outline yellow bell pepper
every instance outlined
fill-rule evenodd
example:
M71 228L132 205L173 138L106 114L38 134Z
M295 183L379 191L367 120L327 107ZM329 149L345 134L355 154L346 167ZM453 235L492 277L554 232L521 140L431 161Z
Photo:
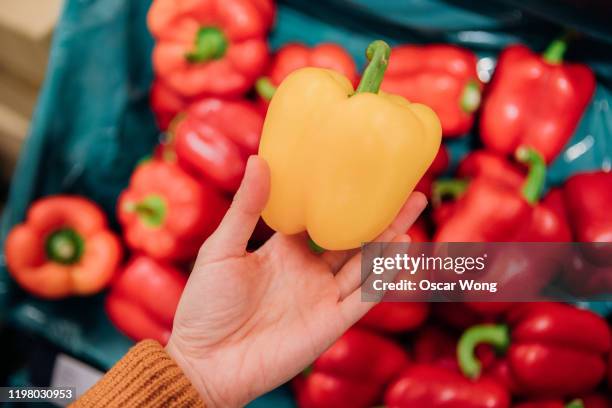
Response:
M269 200L262 214L264 220L274 230L287 234L295 234L306 230L313 242L324 249L337 250L354 248L372 240L389 226L433 160L441 142L441 125L435 113L427 106L410 102L400 96L378 92L390 54L390 47L384 41L373 41L367 49L368 65L356 91L346 77L331 70L316 68L303 68L292 73L280 84L273 97L266 116L258 154L268 162L271 172L271 188Z

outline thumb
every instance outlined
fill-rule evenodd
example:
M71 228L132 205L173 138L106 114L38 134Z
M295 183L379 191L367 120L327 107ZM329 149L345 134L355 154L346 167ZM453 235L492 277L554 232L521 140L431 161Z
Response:
M242 182L234 197L233 201L225 216L217 229L204 244L201 251L205 256L217 259L244 255L248 241L254 230L263 209L268 199L270 179L269 168L266 162L258 156L254 155L249 157Z

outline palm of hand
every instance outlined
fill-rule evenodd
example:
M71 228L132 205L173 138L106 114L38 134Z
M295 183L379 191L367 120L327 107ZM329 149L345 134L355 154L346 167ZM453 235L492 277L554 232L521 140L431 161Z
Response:
M359 287L361 283L359 255L352 251L328 252L322 255L315 254L307 247L305 234L290 236L275 234L264 246L254 253L245 253L244 247L267 197L267 189L248 189L248 184L259 186L247 172L242 189L219 229L202 248L176 313L172 335L167 350L182 368L203 397L208 407L218 406L229 407L242 406L255 397L280 385L301 371L328 347L349 327L357 321L373 304L361 302ZM401 236L425 206L421 197L409 201L392 227L381 236L381 240L388 241ZM250 203L244 204L244 196L250 197ZM264 199L255 197L262 192Z

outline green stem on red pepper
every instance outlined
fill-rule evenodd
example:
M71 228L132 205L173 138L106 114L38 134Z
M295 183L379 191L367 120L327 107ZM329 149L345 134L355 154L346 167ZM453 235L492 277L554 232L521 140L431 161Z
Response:
M461 179L439 179L434 182L432 186L432 201L435 205L439 205L442 201L444 197L450 197L456 199L462 195L467 189L469 185L469 181Z
M565 405L565 408L585 408L583 401L580 399L574 399Z
M132 203L126 206L125 210L127 211L136 212L143 223L148 226L153 228L158 227L164 222L167 210L167 207L164 198L158 195L153 194L146 197L136 204Z
M260 97L267 101L271 100L277 88L271 82L270 78L266 77L260 77L255 83L255 90Z
M197 31L194 47L195 48L184 56L191 63L203 62L222 58L225 54L228 46L228 40L222 31L215 27L202 27Z
M460 105L463 111L467 113L472 113L477 110L480 105L481 101L481 93L479 85L476 80L470 80L465 86L462 93L460 101Z
M522 146L516 150L515 156L517 160L529 167L529 171L521 191L525 199L531 204L537 203L543 190L546 174L546 164L541 154L534 149Z
M480 344L490 344L500 351L504 351L510 345L510 335L508 327L504 325L483 324L474 326L465 331L459 340L457 347L457 357L460 368L464 375L473 379L478 378L482 369L482 365L475 354L476 347Z
M560 37L562 38L555 39L547 48L542 55L543 60L551 64L562 64L564 55L567 49L567 41L564 37Z
M82 255L84 250L84 242L82 238L75 230L68 228L64 228L51 233L46 240L45 247L47 258L55 262L68 265L78 262Z
M384 74L387 68L391 50L389 45L385 42L381 40L376 40L369 44L366 50L366 56L369 62L365 69L359 84L356 90L356 93L368 92L377 94L384 77Z

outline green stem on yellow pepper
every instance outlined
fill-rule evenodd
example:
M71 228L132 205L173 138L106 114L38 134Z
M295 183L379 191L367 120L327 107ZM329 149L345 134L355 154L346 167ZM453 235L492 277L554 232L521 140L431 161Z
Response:
M387 67L391 50L389 45L385 42L381 40L377 40L370 43L366 50L366 56L369 62L365 69L359 84L356 90L356 93L361 93L365 92L374 93L378 93Z

